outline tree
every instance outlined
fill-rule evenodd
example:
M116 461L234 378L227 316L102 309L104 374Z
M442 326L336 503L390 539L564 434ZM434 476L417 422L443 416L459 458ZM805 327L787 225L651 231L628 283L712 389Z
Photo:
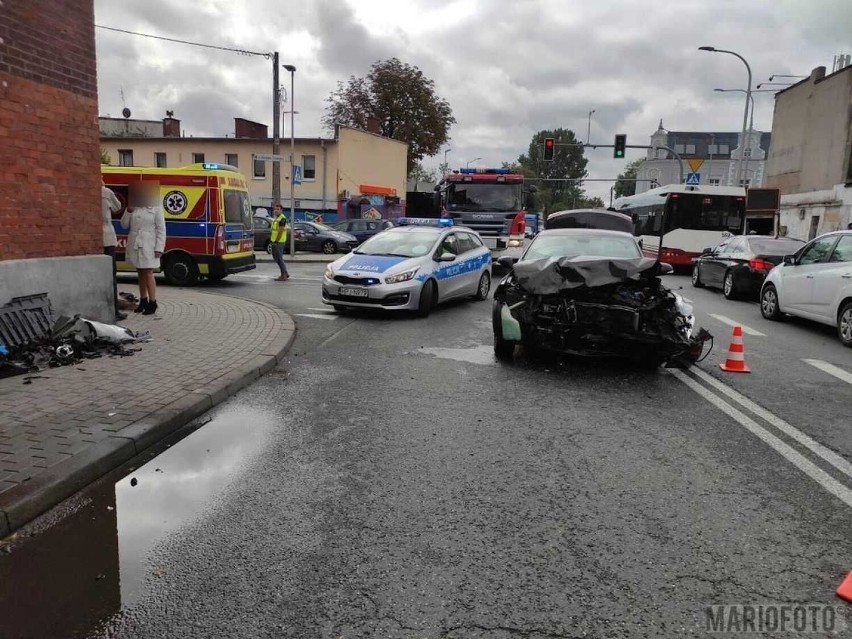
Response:
M536 207L546 214L555 211L581 207L585 197L582 187L582 178L587 176L586 166L588 161L584 155L584 150L576 138L574 132L568 129L559 128L551 130L542 130L532 136L527 155L521 155L515 163L506 163L503 167L515 169L524 174L530 182L537 185ZM556 145L553 161L543 161L544 138L555 137Z
M439 174L437 169L427 169L418 161L408 173L408 180L414 180L417 182L422 182L437 183L439 180Z
M347 83L338 82L337 88L327 99L326 113L323 118L323 125L330 129L339 124L367 130L368 120L377 119L381 135L409 144L407 172L411 173L417 163L425 157L436 155L449 139L449 128L456 122L448 102L436 94L433 80L429 79L416 67L402 62L396 58L375 62L365 78L351 76Z
M618 197L634 195L636 191L636 184L635 180L639 168L644 159L638 159L629 163L625 168L624 172L618 175L617 179L614 186L614 197Z

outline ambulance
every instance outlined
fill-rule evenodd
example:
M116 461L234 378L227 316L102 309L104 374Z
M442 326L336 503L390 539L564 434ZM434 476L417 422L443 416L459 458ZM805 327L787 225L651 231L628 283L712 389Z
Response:
M115 193L122 205L121 210L113 213L113 223L118 239L116 254L119 272L132 272L134 267L124 260L128 232L119 223L127 205L129 184L144 181L159 181L161 201L166 225L166 243L162 261L162 273L171 285L192 286L202 278L220 280L230 275L255 268L254 237L250 200L245 179L234 166L215 163L201 163L178 168L162 168L101 166L104 183Z

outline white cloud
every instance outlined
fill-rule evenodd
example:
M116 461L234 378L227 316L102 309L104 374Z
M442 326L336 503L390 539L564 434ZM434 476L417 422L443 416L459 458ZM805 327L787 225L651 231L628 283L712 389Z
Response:
M746 81L745 66L731 55L698 52L702 44L737 50L751 62L755 83L767 81L770 74L808 74L814 66L831 64L832 56L845 50L852 27L852 4L847 0L677 0L651 4L620 0L597 0L593 3L546 0L323 0L285 4L271 0L209 0L203 4L163 0L96 0L97 23L171 37L260 51L280 50L282 61L296 65L297 135L320 136L324 101L338 81L366 73L372 61L393 56L420 67L452 106L458 121L452 132L450 160L454 166L480 156L479 166L496 165L525 153L532 135L541 128L568 127L585 139L588 111L593 109L592 142L609 143L615 133L627 133L629 143L645 144L661 117L672 130L739 130L743 106L742 93L714 94L713 88L744 88ZM239 116L271 124L271 72L268 60L150 40L98 30L100 112L117 115L122 109L121 90L135 117L160 119L168 108L175 110L188 133L219 135L232 129L232 117ZM614 177L625 163L612 159L609 149L588 150L590 177ZM772 94L757 94L755 126L767 131L771 125ZM588 191L602 196L610 191L606 183L588 183ZM289 78L282 72L282 83L289 89ZM426 163L438 165L442 154Z

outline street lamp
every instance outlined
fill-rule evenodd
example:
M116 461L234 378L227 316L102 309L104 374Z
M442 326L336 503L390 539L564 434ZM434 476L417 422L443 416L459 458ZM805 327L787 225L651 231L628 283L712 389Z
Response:
M449 166L447 162L447 154L453 150L450 148L448 148L444 150L444 168L445 174L449 174Z
M742 138L743 148L741 149L740 156L737 166L736 179L736 185L739 186L742 179L742 175L746 136L752 87L752 74L750 66L744 57L735 52L727 50L723 50L710 46L701 46L698 50L709 52L727 53L736 57L742 61L746 67L748 75L748 81L746 93L746 99L743 118L742 131Z
M290 243L290 255L292 258L295 254L295 233L294 229L295 215L295 173L294 169L295 151L294 120L295 112L294 89L294 78L296 67L290 64L286 64L282 67L289 72L291 76L290 103L290 116L291 120L290 135L291 142L290 165L291 169L290 182Z
M591 120L591 116L596 112L594 109L588 112L588 122L587 133L586 144L590 144L590 136Z
M482 159L481 157L476 157L478 158L475 158L466 162L466 167L469 168L470 164L473 162L475 162Z

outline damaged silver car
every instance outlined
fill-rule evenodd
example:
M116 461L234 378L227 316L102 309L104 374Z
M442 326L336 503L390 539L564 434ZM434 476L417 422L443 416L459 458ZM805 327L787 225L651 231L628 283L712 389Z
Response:
M703 329L695 335L692 308L682 297L663 286L659 276L672 271L672 266L644 257L636 239L624 232L585 229L559 229L540 232L517 263L503 262L511 270L495 290L492 317L495 355L502 360L511 360L519 343L531 351L547 351L585 356L626 358L653 369L661 365L687 365L701 358L703 345L711 336Z

